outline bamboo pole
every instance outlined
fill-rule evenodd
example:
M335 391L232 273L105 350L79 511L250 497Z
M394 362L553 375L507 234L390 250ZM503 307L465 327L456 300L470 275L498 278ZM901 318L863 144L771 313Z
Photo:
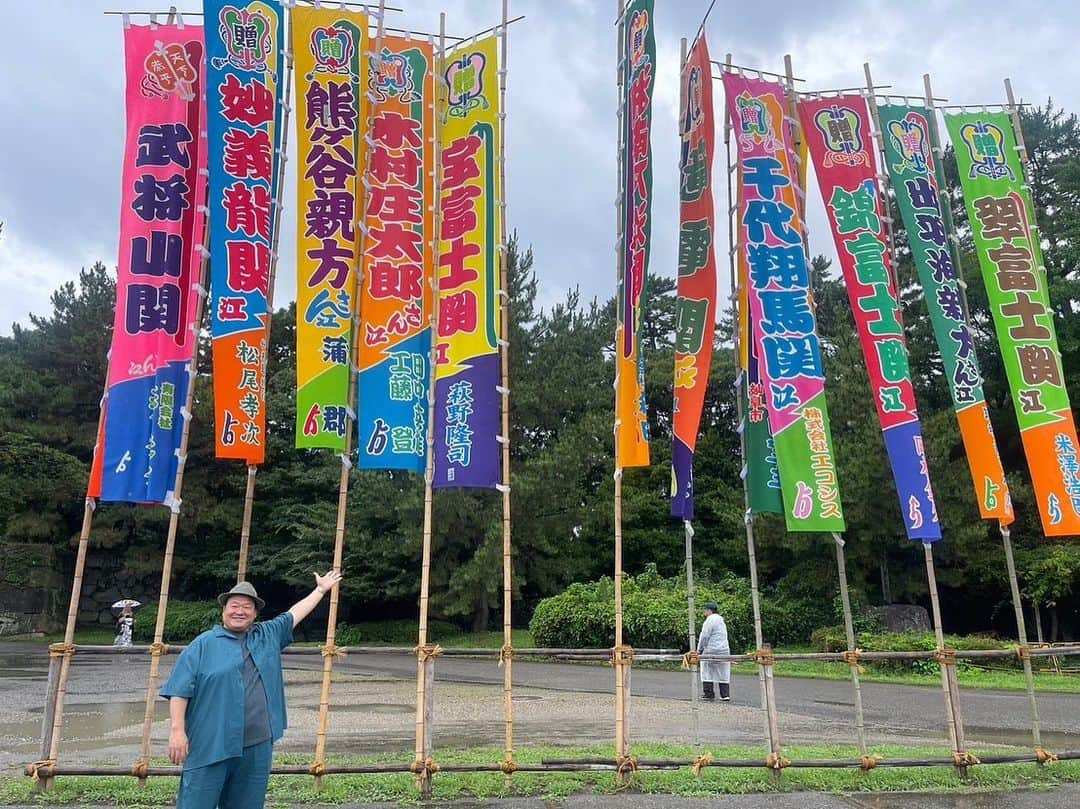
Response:
M502 496L503 591L503 654L501 660L503 672L504 762L512 765L514 758L513 733L512 670L513 643L512 632L512 570L511 497L509 345L510 335L510 292L506 190L506 80L508 73L508 0L502 0L502 21L500 40L501 57L498 73L499 79L500 141L498 147L498 197L497 208L501 211L499 241L501 302L499 351L501 363L501 419L502 481L500 489Z
M888 249L891 260L890 279L895 291L898 303L900 299L899 268L898 255L895 239L895 231L890 200L888 193L889 181L886 160L885 143L875 96L875 89L869 62L864 62L864 73L866 81L866 99L873 128L873 136L880 160L879 179L880 184L879 195L882 205L882 217L886 232ZM902 329L903 325L902 312L898 305L897 314Z
M627 709L622 654L623 636L622 587L622 485L623 469L619 464L619 441L620 423L618 409L619 364L615 362L615 398L616 410L614 424L615 461L614 484L614 643L612 659L615 676L615 740L616 758L620 763L627 753L626 718ZM623 103L624 87L624 61L627 57L624 48L626 25L624 17L624 0L616 0L618 21L617 74L618 102L617 171L618 192L617 197L617 283L624 283L624 213L627 202L622 178L624 167L623 161L624 135L627 111ZM621 770L618 783L626 783ZM616 348L619 340L619 329L616 325ZM615 317L618 325L619 314Z
M693 571L693 542L694 530L690 519L685 519L684 524L685 565L687 584L688 636L688 648L691 653L696 652L696 618L695 589ZM680 40L680 105L679 128L681 147L686 149L686 142L689 137L689 130L683 128L686 119L687 103L686 78L685 74L688 57L688 43L685 37ZM695 750L700 750L700 725L698 692L699 666L697 662L693 662L688 668L689 676L689 689L691 701L692 737Z
M362 297L367 228L365 218L366 199L360 188L366 186L370 170L370 148L361 150L365 156L364 181L357 186L357 211L359 235L355 272L355 312L351 326L352 359L350 365L348 393L348 417L344 451L341 456L336 522L334 539L333 572L340 572L342 564L349 479L352 463L350 458L353 436L356 431L355 416L358 394L357 372L359 351ZM311 770L315 777L315 789L320 791L325 767L325 754L333 662L339 651L335 644L340 588L331 588L325 644L323 648L323 667L315 752ZM372 52L376 56L381 53L385 10L385 0L380 0L375 45ZM375 101L368 95L367 133L372 130ZM361 65L367 65L367 53L361 59Z
M150 763L150 740L157 689L161 655L166 651L163 641L164 630L180 511L183 481L186 465L195 383L198 375L199 353L199 340L205 311L206 290L209 285L209 213L202 248L200 276L200 289L194 315L193 354L189 367L189 379L183 411L183 424L178 452L178 461L165 548L153 644L150 648L151 662L145 705L140 755L135 769L142 770ZM140 775L140 784L145 786L145 777Z
M433 520L434 444L440 280L436 256L431 278L432 292L430 320L431 340L429 359L428 424L426 447L421 579L419 603L417 658L417 696L416 701L414 767L422 794L429 796L431 791L431 774L428 768L420 766L430 757L432 751L429 707L433 713L432 700L434 671L433 662L428 660L428 618ZM442 153L441 142L442 114L446 104L447 90L443 78L446 44L445 13L440 13L439 30L439 46L435 55L434 105L430 113L433 117L434 171L433 185L434 229L430 235L433 253L438 254L441 216L441 187Z
M282 129L279 152L280 163L277 186L277 192L273 201L274 209L272 228L271 262L267 290L267 319L262 356L261 372L264 398L268 383L267 376L270 337L274 312L273 306L280 237L280 226L283 207L281 200L283 193L286 168L291 109L292 76L294 63L289 32L285 32L283 38L287 45L285 49L284 96L282 115ZM237 583L245 581L249 551L256 478L258 465L249 463L247 471L239 553L237 571ZM290 7L285 5L285 19L290 20Z
M42 759L54 761L58 758L67 682L70 671L71 656L74 652L74 636L93 516L96 506L95 499L88 495L84 502L84 509L70 597L63 644L58 648L50 648L50 666L43 720ZM95 454L102 449L102 433L105 422L109 388L107 367L103 392L100 402ZM51 787L52 777L48 776L41 782L43 791ZM59 667L53 680L54 662L57 658L59 654Z
M948 664L944 659L940 659L941 675L947 726L952 747L957 756L965 753L963 731L958 702L954 702L954 693L949 681L955 677L955 666ZM940 654L944 649L944 638L933 554L933 545L924 541L923 546L937 650ZM966 767L957 766L961 776L966 775Z
M737 208L732 190L733 174L737 167L733 164L731 150L732 123L729 108L725 102L724 109L724 135L727 175L728 230L729 248L728 252L731 295L730 299L733 322L735 326L733 342L735 362L737 370L733 386L738 418L744 501L744 521L751 585L752 606L756 649L762 649L764 645L757 571L753 515L750 505L748 475L747 447L745 434L746 420L744 394L748 380L742 365L742 335L738 313L741 279L736 268L736 238ZM764 729L770 753L779 755L781 749L777 723L771 720L771 707L764 668L758 666L760 704L765 714ZM725 69L729 70L733 67L731 53L726 53Z
M838 533L833 533L844 620L844 624L847 650L851 656L856 654L856 641L854 632L852 611L846 569L846 562L844 550L844 541ZM867 755L864 716L858 661L856 657L848 657L849 669L853 691L857 739L861 755Z

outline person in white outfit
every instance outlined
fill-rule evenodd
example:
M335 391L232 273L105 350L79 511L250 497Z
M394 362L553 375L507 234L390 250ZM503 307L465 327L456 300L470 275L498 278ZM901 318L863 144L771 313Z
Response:
M726 624L722 616L718 614L718 608L716 602L707 602L704 607L706 615L699 634L697 649L700 655L711 656L729 655L730 651ZM700 665L700 676L702 683L704 700L713 700L717 697L715 685L719 686L719 701L730 701L730 661L701 660Z

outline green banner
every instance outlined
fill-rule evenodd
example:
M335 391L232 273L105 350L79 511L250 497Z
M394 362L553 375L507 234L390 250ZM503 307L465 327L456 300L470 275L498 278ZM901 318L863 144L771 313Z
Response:
M957 166L988 296L1045 534L1056 536L1080 534L1080 472L1076 432L1063 374L1039 241L1035 234L1035 217L1010 116L1004 112L979 112L944 116L957 158Z
M1010 499L983 392L982 378L964 304L957 251L952 241L953 230L947 198L941 194L945 184L935 123L927 109L888 104L877 109L885 145L885 161L927 306L959 424L981 516L1008 524L1013 518Z
M752 369L746 381L741 387L744 403L745 470L750 510L754 513L783 513L782 490L776 460L775 448L769 425L764 385L756 378L756 358L750 358Z

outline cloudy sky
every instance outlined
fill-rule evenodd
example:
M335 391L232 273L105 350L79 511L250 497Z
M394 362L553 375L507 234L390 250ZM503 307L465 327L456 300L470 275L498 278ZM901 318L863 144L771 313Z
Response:
M0 334L10 334L12 322L27 323L29 313L48 313L50 292L94 260L115 266L118 240L120 164L123 147L123 66L121 18L102 13L114 9L155 10L153 0L37 0L4 4L6 36L0 60ZM922 73L932 73L935 92L955 103L975 104L1004 101L1002 78L1009 76L1019 97L1040 103L1049 97L1070 112L1080 111L1080 93L1074 69L1079 13L1064 2L921 2L901 4L871 0L813 0L796 4L717 1L705 28L714 59L732 51L736 63L782 72L784 54L790 53L803 90L862 85L864 61L870 61L876 83L893 85L887 92L922 95ZM607 298L614 293L616 87L615 0L511 0L511 15L527 17L511 27L508 88L508 222L535 251L542 303L550 305L578 285L585 297ZM709 0L656 0L658 68L653 124L654 196L652 272L674 275L677 216L677 128L679 39L694 36ZM439 11L447 11L447 32L467 36L499 21L501 0L403 0L404 12L390 14L391 25L437 31ZM293 298L295 290L295 180L293 159L285 185L286 209L275 303ZM833 254L819 199L811 188L809 221L812 252ZM718 150L717 209L724 209L723 152ZM198 0L180 0L180 10L198 11ZM721 220L716 243L726 245L726 228ZM716 109L722 111L722 90L716 85Z

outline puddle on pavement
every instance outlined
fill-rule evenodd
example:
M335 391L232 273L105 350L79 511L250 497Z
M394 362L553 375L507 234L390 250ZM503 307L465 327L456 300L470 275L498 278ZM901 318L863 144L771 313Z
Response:
M131 702L111 703L100 702L68 704L64 706L63 737L73 742L84 740L94 741L113 731L143 722L145 708L145 702ZM41 719L20 722L0 723L0 739L38 739L41 731ZM162 700L155 703L155 719L168 718L168 704ZM41 707L32 710L40 715Z
M975 742L1012 745L1029 749L1033 743L1030 729L1012 729L992 728L964 725L965 735L969 747ZM1040 735L1043 747L1050 750L1071 750L1080 748L1080 734L1042 730Z
M382 714L414 714L414 707L410 705L383 703L346 703L332 705L332 711L336 713L341 712L349 713L356 712ZM319 705L309 705L304 707L318 709Z

